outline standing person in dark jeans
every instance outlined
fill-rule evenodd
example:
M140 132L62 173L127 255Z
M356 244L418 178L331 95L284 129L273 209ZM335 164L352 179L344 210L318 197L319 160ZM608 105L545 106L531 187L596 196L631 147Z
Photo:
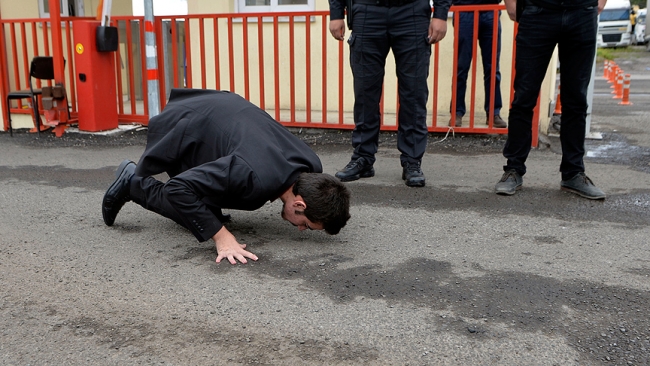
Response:
M585 153L586 117L588 105L587 98L587 91L591 76L596 47L598 13L604 8L606 0L526 0L525 5L517 2L525 0L505 0L507 10L511 19L520 21L516 41L516 53L514 89L515 93L510 111L508 137L502 154L507 158L507 163L503 168L505 172L495 188L497 194L512 195L524 184L522 177L526 172L525 162L531 149L533 110L536 104L541 85L556 44L559 50L560 72L560 82L562 86L562 127L560 135L562 150L562 158L560 166L562 190L572 192L589 199L603 199L607 196L586 176L583 158Z
M102 213L105 224L111 227L123 205L131 200L145 208L175 221L191 231L199 241L214 240L218 254L217 263L226 258L231 264L259 259L252 253L245 250L246 245L239 243L223 224L229 220L229 215L223 215L221 208L251 211L259 208L269 201L280 200L283 204L281 216L299 229L324 230L330 234L337 234L350 217L349 210L350 192L342 183L331 175L323 174L320 159L308 146L265 112L234 93L210 90L173 89L164 111L150 120L146 148L137 165L127 159L118 167L115 180L105 193L102 205ZM152 176L165 172L171 178L163 183Z
M457 48L458 57L456 87L455 127L461 127L463 117L466 113L466 106L465 99L468 75L470 68L474 46L473 38L474 30L474 11L462 11L457 7L459 14L459 26ZM493 11L480 11L478 15L478 41L481 51L481 57L483 68L483 78L485 97L484 108L486 115L486 124L489 125L491 104L490 97L490 90L492 70L492 56L493 38L495 17ZM499 68L501 45L501 20L497 18L498 27L496 53L494 97L493 124L494 128L504 128L508 126L500 116L500 111L502 107L502 102L500 86L501 76ZM497 4L502 0L453 0L451 5L482 5ZM449 122L449 126L454 126L452 117Z
M430 65L431 45L444 39L447 28L447 15L451 0L434 0L434 9L432 14L430 0L351 0L352 6L345 0L330 0L330 32L335 39L343 41L345 33L344 10L348 11L348 25L352 32L348 40L355 95L354 112L355 129L352 133L352 145L354 149L351 160L336 176L344 182L375 176L374 166L380 128L380 101L385 70L386 57L391 49L395 57L399 99L398 149L401 153L402 176L407 186L420 187L425 186L425 177L421 169L421 161L426 148L428 131L426 122L428 93L427 79Z

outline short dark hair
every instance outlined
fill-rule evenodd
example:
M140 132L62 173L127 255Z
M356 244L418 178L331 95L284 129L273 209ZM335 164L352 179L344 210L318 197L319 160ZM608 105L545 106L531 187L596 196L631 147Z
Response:
M330 175L321 173L301 173L298 178L293 187L293 191L294 195L299 195L304 199L306 206L304 213L307 218L312 222L322 224L325 231L329 234L333 235L338 234L341 228L343 228L350 217L349 209L350 203L350 192L348 188L337 179Z

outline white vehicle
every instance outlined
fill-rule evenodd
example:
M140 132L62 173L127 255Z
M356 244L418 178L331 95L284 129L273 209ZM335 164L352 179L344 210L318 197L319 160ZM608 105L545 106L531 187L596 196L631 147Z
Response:
M647 9L639 9L636 19L636 23L634 31L634 39L635 43L640 44L645 44L646 24L646 19Z
M631 43L631 23L630 16L631 8L629 0L608 0L604 9L599 16L597 46L600 47L628 47Z

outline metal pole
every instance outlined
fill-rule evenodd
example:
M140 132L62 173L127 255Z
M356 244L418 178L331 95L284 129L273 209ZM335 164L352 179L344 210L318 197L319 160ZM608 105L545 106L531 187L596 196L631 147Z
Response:
M110 25L110 14L112 7L112 0L104 0L102 3L102 11L100 25L102 26L106 26Z
M160 113L160 105L159 88L157 62L157 56L153 9L153 0L144 0L144 14L145 40L147 79L147 83L148 91L147 95L148 101L148 110L149 118L152 118Z
M587 101L588 105L586 118L585 135L587 139L595 139L599 140L602 139L602 134L598 132L591 132L591 125L593 105L594 91L595 78L596 64L596 55L594 55L594 59L592 67L591 74L590 82L588 86L587 95Z

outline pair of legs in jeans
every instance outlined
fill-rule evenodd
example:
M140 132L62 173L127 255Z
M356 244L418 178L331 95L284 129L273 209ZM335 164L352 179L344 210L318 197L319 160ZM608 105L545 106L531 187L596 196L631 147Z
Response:
M502 102L500 86L501 76L499 69L499 65L501 46L501 25L498 17L496 20L497 24L496 63L492 65L493 53L493 48L494 26L495 19L493 11L483 11L478 13L478 42L481 52L481 58L484 76L483 80L485 96L484 109L488 118L491 106L490 95L491 76L493 67L496 69L495 76L493 115L499 115L502 107ZM456 116L464 116L466 113L466 107L465 98L467 86L467 80L472 60L474 45L473 39L474 29L474 11L462 12L459 13L458 47L457 45L458 55L456 101L456 106L455 110Z
M580 175L580 181L599 191L584 174L585 135L587 108L587 91L591 76L596 47L597 17L597 6L574 9L552 10L527 4L520 19L516 43L516 71L514 85L515 94L510 111L508 137L502 154L508 159L503 171L516 173L518 177L518 189L521 185L521 178L526 172L525 162L531 149L533 112L548 65L556 45L558 46L560 67L560 80L562 88L562 124L560 138L562 150L560 169L562 176L562 188L588 198L604 199L604 193L590 192L583 194L575 191L585 187L564 185ZM513 194L499 191L499 185L506 179L505 174L501 182L497 183L497 193Z

